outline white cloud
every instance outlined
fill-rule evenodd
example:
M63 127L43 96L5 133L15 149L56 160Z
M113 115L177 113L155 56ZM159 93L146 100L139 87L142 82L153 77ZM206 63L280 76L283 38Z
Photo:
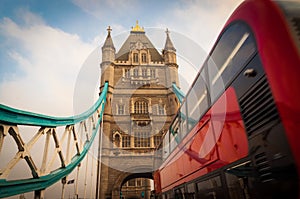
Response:
M51 115L71 115L73 111L73 92L77 76L81 67L85 60L95 47L91 44L84 43L77 35L67 33L61 30L46 25L40 17L31 12L22 10L22 15L25 20L24 25L20 25L8 18L4 18L0 23L0 34L8 42L12 45L10 49L7 53L17 64L20 70L20 74L10 74L11 78L2 78L8 80L0 84L0 103L26 110L38 112Z
M159 26L163 24L171 29L179 32L185 35L193 40L201 46L202 46L204 50L209 51L211 48L221 30L227 19L235 8L239 5L242 0L220 0L216 1L206 0L201 1L193 0L182 0L182 2L175 5L173 9L168 11L166 15L162 15Z

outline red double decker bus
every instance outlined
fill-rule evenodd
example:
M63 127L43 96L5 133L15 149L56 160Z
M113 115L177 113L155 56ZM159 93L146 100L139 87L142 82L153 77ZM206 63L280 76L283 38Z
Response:
M213 48L196 77L168 131L165 135L159 149L160 157L156 159L155 164L158 168L153 174L155 186L155 197L164 199L179 198L189 199L193 198L232 198L236 199L261 198L299 198L300 146L300 1L293 1L247 0L236 9L225 25Z

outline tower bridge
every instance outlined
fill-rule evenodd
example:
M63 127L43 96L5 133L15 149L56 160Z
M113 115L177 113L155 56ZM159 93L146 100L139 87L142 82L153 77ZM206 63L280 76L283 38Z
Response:
M204 62L186 96L179 89L177 55L168 30L162 52L158 51L147 36L145 31L137 22L120 48L116 50L111 34L113 30L109 27L102 51L100 91L99 99L91 108L79 115L68 117L52 117L0 105L0 198L44 198L50 192L54 198L77 198L124 199L151 198L151 179L155 180L155 197L167 199L182 198L299 198L300 148L298 142L300 137L298 132L300 107L299 82L300 65L299 48L299 3L250 0L242 3L228 19L213 48ZM97 152L93 152L93 146L96 142Z
M136 180L143 177L143 173L151 174L155 169L153 162L157 147L160 142L162 135L167 131L172 119L176 113L179 105L179 101L172 89L172 84L179 86L178 75L178 67L176 59L176 50L170 38L169 31L166 31L166 39L164 49L161 53L157 50L146 35L145 30L136 23L136 26L132 28L128 37L118 51L115 49L111 35L111 29L109 26L107 37L102 48L101 79L101 85L108 81L109 85L107 97L108 102L104 111L103 134L101 160L101 168L98 172L101 176L99 183L99 194L100 198L119 198L121 189L123 198L139 198L144 191L146 199L150 197L150 187L149 180L145 180L145 184L137 182L128 182L135 185L133 191L129 183L125 184L124 180L130 179L130 176L134 176ZM152 178L150 174L147 178Z
M127 198L150 198L152 173L156 168L155 161L160 159L161 151L156 150L161 140L162 135L166 132L182 100L182 94L179 89L178 68L176 57L176 50L170 38L170 31L166 31L165 45L161 53L156 49L147 36L145 31L137 22L124 42L120 49L116 50L111 34L112 30L109 26L105 41L102 47L102 51L100 96L98 101L87 111L79 115L68 117L55 117L33 113L0 105L0 150L3 163L0 169L0 198L14 196L24 198L26 193L32 192L34 198L45 198L45 193L48 189L56 184L61 184L60 193L61 198L69 197L76 198L95 198L106 199ZM89 160L88 152L94 142L98 142L99 150L95 166L93 160ZM24 177L15 177L15 173L20 173L20 165L25 165L24 170L31 174ZM5 148L12 143L16 149L16 154L9 154ZM65 191L69 184L75 184L71 195ZM92 164L92 168L97 168L97 172L90 171L88 164ZM89 181L88 172L94 179ZM31 137L28 142L28 130Z

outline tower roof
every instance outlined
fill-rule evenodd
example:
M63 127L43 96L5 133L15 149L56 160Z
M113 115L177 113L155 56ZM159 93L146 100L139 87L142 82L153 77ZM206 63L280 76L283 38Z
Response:
M171 40L169 34L170 32L167 28L166 32L167 36L165 45L164 50L171 51L176 51L176 50Z
M112 30L110 26L107 28L108 34L106 38L106 39L102 48L110 47L111 48L115 49L112 38L111 37L111 32Z
M134 26L130 33L130 34L119 50L116 55L116 60L119 60L124 61L128 60L128 53L134 49L140 50L141 49L146 49L150 51L152 61L163 61L163 58L148 38L145 33L144 29L139 26L137 21L135 28Z

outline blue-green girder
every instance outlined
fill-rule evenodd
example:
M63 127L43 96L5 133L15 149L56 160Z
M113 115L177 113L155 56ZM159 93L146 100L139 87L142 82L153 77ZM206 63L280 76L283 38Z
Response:
M41 190L45 189L70 174L80 163L84 158L88 152L95 138L100 126L101 120L103 116L104 106L106 102L106 96L108 88L108 82L106 82L104 86L100 96L96 103L89 109L85 112L79 115L70 117L55 117L43 115L21 110L15 109L4 105L0 105L0 123L11 125L26 125L41 126L52 127L72 125L76 124L88 118L98 110L101 105L102 105L99 116L96 126L91 135L90 139L85 142L83 146L81 153L74 156L69 164L54 171L46 175L35 178L16 180L12 180L8 181L5 179L0 179L0 198L7 197L32 191Z

